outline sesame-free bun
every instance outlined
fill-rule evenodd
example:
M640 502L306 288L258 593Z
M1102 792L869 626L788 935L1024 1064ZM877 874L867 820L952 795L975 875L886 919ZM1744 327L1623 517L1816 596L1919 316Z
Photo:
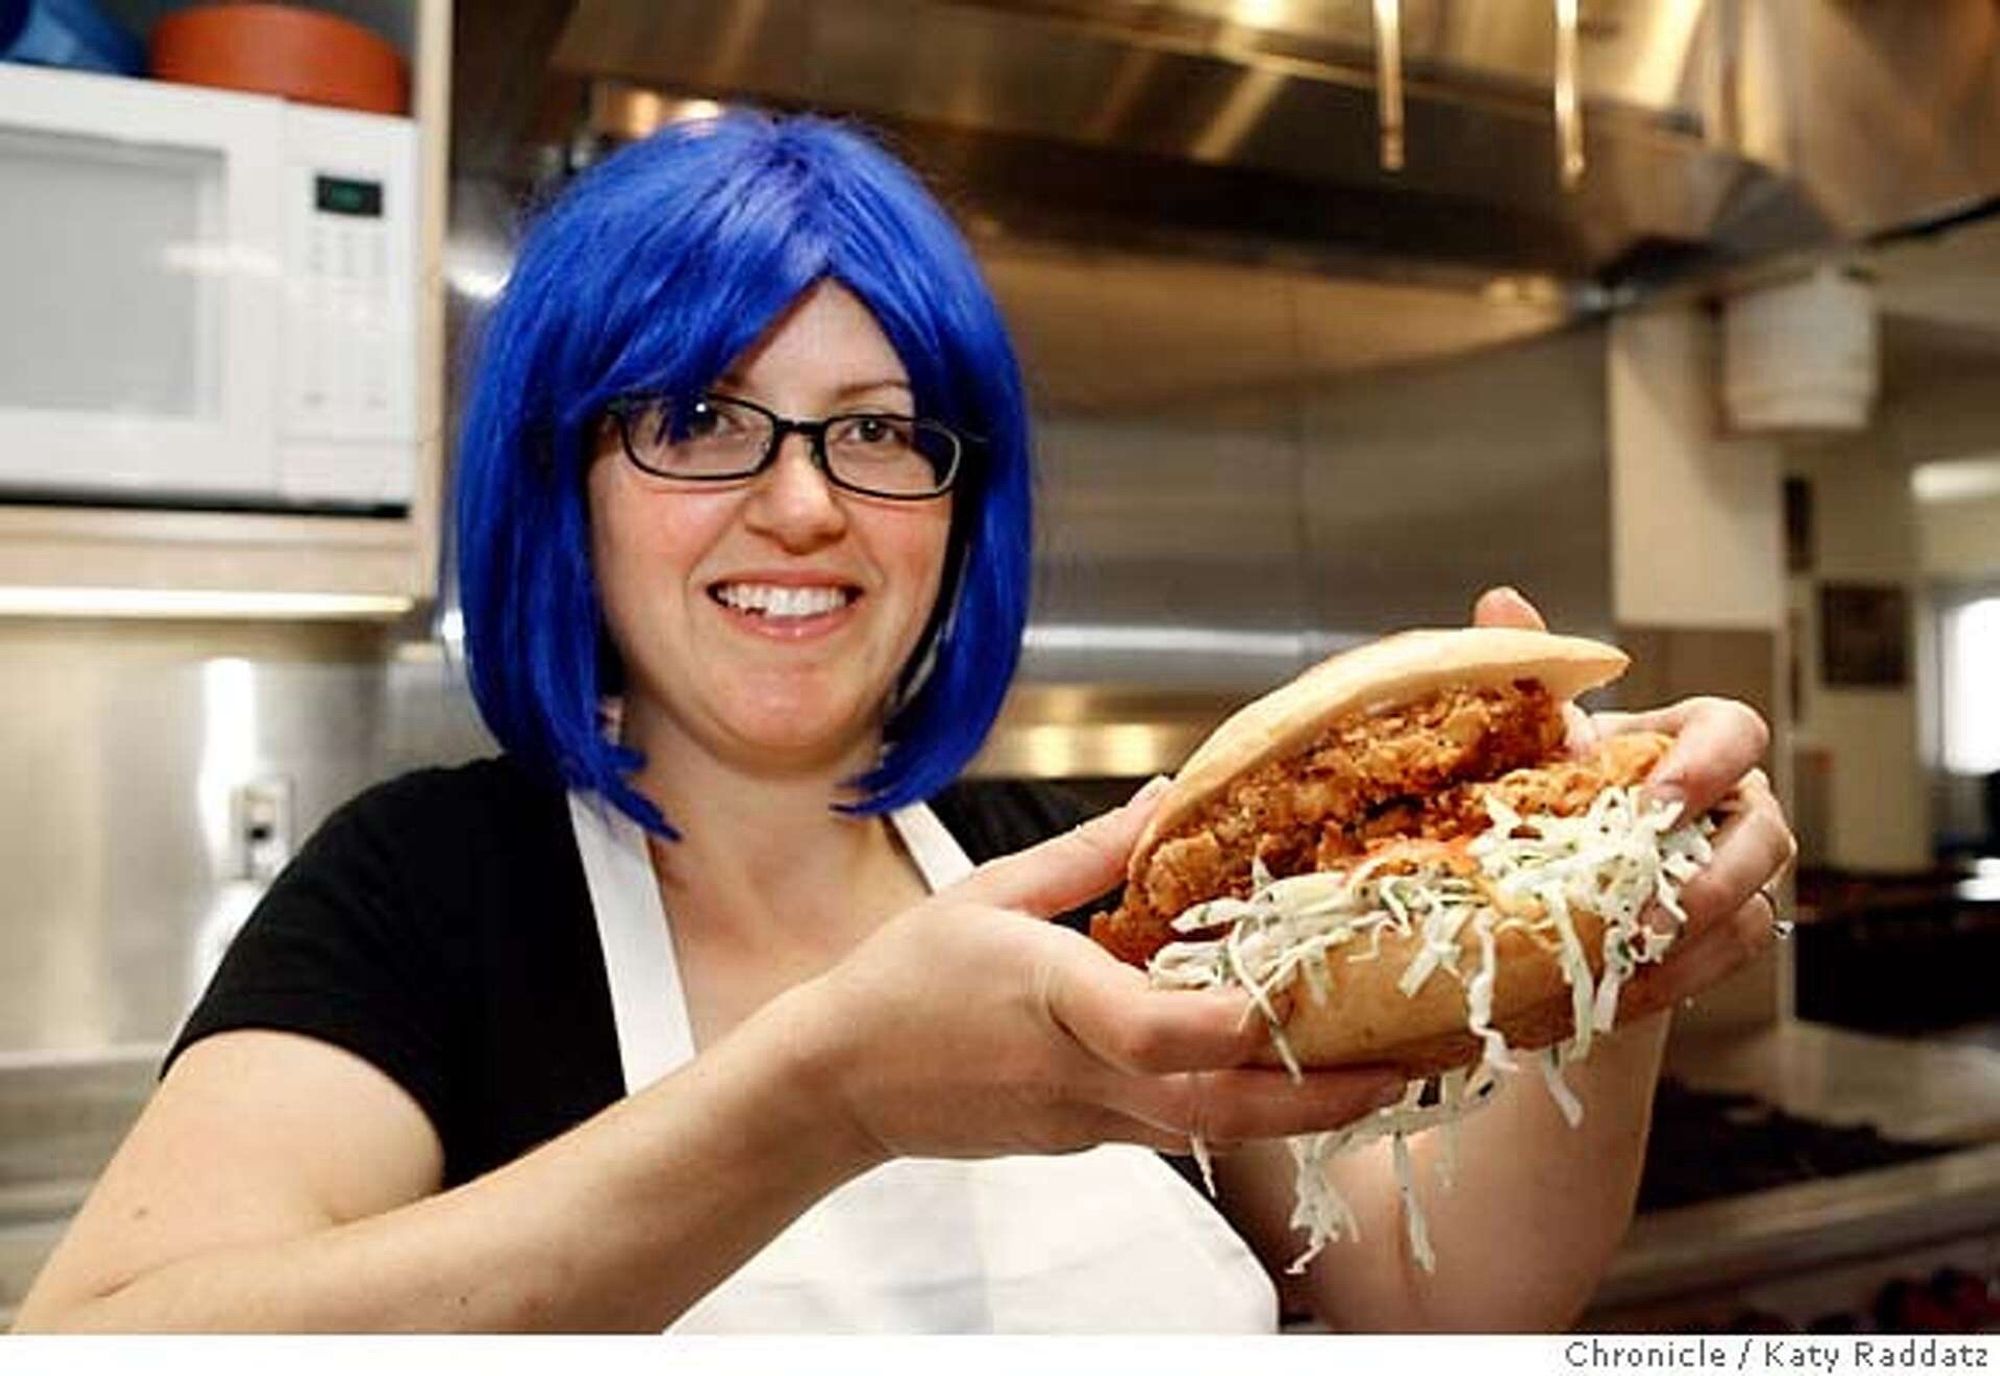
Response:
M1183 764L1156 808L1131 857L1129 873L1136 880L1157 844L1190 821L1238 775L1302 748L1330 724L1345 717L1392 709L1454 686L1497 687L1523 680L1537 680L1560 702L1619 678L1630 662L1623 650L1594 640L1512 628L1467 628L1448 630L1411 630L1374 641L1326 659L1286 684L1244 706L1218 726Z
M1381 938L1378 958L1355 962L1336 949L1322 967L1329 993L1318 1000L1304 979L1294 984L1283 1024L1284 1036L1299 1064L1319 1068L1364 1065L1391 1066L1408 1078L1422 1078L1479 1060L1483 1044L1468 1028L1469 1013L1463 983L1442 971L1435 971L1413 995L1404 995L1397 982L1422 945L1421 933ZM1520 928L1502 927L1496 934L1496 958L1491 1023L1514 1051L1526 1051L1564 1041L1572 1030L1572 995L1556 955ZM1602 922L1590 912L1572 909L1572 919L1594 977L1601 975ZM1477 944L1468 931L1461 942L1467 964L1478 967ZM1282 1063L1276 1046L1267 1042L1255 1058L1268 1066Z

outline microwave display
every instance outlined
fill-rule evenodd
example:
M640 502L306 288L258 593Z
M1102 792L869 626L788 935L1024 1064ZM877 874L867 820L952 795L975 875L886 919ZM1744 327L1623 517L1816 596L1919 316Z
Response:
M383 216L381 182L320 175L315 180L315 200L318 211L331 214L378 219Z

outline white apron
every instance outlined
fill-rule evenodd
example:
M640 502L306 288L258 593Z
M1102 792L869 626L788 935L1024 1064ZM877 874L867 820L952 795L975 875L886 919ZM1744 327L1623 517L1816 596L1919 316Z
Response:
M1070 1155L970 1160L897 1159L870 1171L825 1196L681 1317L671 1332L699 1332L1273 1332L1278 1318L1275 1288L1249 1248L1181 1178L1151 1152L1138 1146L1109 1145ZM626 1093L647 1086L694 1057L694 1046L669 926L641 830L628 818L596 800L572 794L571 814L605 958ZM972 867L955 838L920 804L890 817L932 891L964 876Z

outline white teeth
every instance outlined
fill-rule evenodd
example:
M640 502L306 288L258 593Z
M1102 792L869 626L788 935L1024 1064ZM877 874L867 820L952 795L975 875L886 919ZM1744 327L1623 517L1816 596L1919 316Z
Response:
M798 587L739 583L723 584L714 590L716 598L725 605L741 610L755 611L769 618L800 618L825 614L844 606L849 600L849 593L844 589L825 586Z

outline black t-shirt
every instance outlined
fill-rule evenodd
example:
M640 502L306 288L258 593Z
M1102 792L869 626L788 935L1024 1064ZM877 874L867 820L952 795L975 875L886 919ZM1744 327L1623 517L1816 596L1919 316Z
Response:
M422 770L370 789L329 817L271 888L232 946L167 1058L204 1036L243 1028L286 1029L338 1045L373 1064L406 1090L425 1111L443 1143L447 1187L501 1166L607 1107L624 1093L606 971L563 790L504 756L455 768ZM975 862L1024 848L1075 825L1085 814L1079 802L1055 790L1014 783L964 783L931 800L931 809Z

